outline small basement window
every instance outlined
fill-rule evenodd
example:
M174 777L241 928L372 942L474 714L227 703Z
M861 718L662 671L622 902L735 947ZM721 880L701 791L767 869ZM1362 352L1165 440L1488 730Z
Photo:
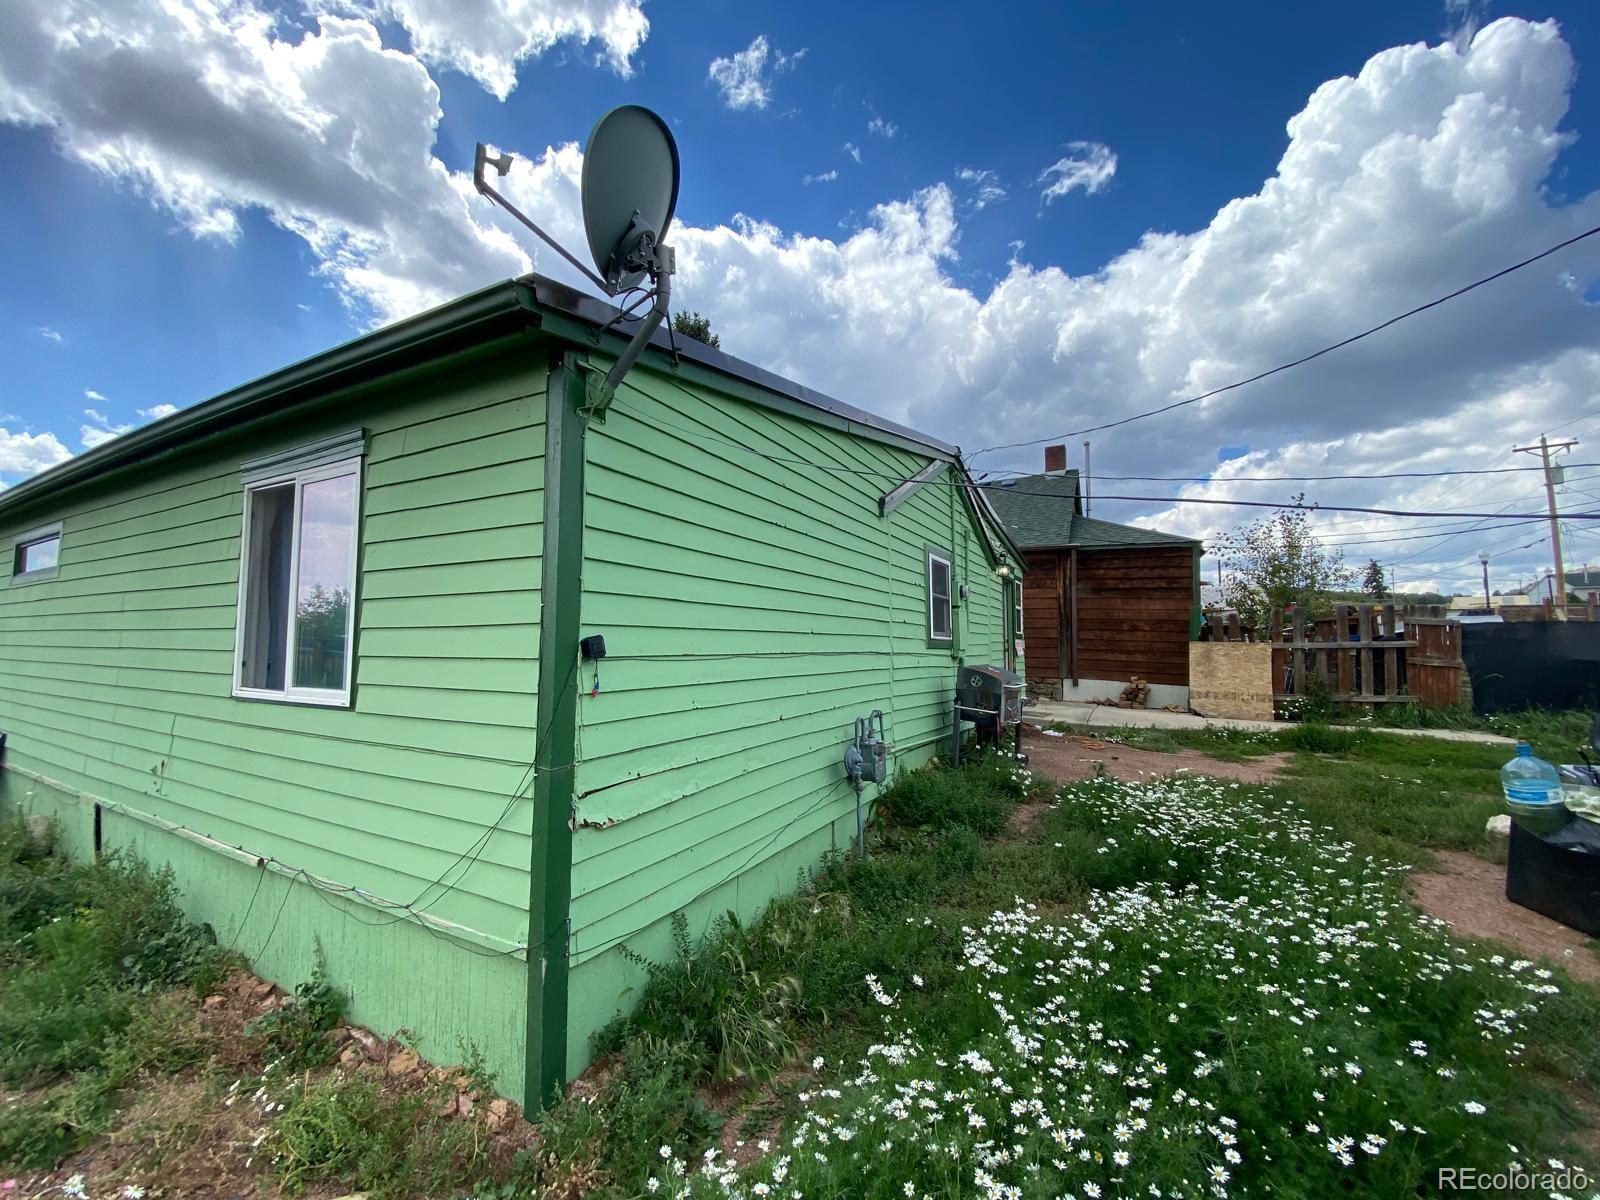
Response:
M293 457L273 462L266 472L246 467L237 647L234 694L241 697L340 706L348 705L351 679L357 537L362 459L358 456L327 463L327 445L319 443L320 453L307 453L313 464L296 467Z
M25 532L14 540L11 583L23 583L55 578L58 569L61 538L61 526L57 524Z
M930 547L927 551L927 572L928 639L930 644L938 645L949 644L953 641L952 632L952 571L949 556Z

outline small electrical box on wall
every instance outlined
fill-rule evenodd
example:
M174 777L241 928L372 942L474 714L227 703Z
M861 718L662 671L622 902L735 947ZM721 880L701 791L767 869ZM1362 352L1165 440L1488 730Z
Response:
M582 659L586 661L598 661L606 656L605 638L601 635L591 635L580 640L579 646Z

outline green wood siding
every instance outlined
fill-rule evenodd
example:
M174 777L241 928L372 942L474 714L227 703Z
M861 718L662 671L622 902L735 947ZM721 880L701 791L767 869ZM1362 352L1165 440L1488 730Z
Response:
M160 470L70 498L59 511L20 513L0 539L49 519L64 522L60 574L54 581L0 590L0 728L8 732L7 766L61 783L71 793L145 813L392 900L411 901L489 829L525 776L533 746L540 578L545 364L522 348L515 356L486 352L327 401L289 421L168 461ZM361 527L353 702L348 710L240 700L231 696L242 496L239 463L359 426L369 431ZM481 854L427 910L509 944L525 937L530 808L525 798L507 812Z
M1003 661L1003 592L948 473L880 518L877 498L927 465L928 459L637 369L602 424L589 429L582 624L608 642L596 695L591 665L582 666L572 901L571 1069L587 1061L586 1036L614 1013L639 979L615 949L620 941L651 956L667 954L664 918L686 905L698 921L728 906L747 914L795 885L797 871L853 837L854 801L841 762L855 718L882 708L897 768L917 767L945 745L956 661ZM954 647L928 647L924 546L950 549L956 586L968 584L970 597L954 609Z

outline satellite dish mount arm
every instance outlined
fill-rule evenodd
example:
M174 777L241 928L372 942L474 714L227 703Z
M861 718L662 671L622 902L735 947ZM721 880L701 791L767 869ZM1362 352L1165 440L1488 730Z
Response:
M505 177L514 161L512 155L505 153L491 159L485 144L477 142L474 169L474 183L478 192L498 204L558 253L583 276L602 290L611 295L611 290L602 279L562 246L550 235L523 213L486 180L486 167L493 165L499 177Z
M553 249L577 271L609 297L621 291L620 282L642 271L650 276L653 286L653 304L624 350L602 378L597 368L591 368L582 412L586 417L602 422L616 390L668 314L675 261L674 250L658 241L659 233L636 210L628 230L604 265L607 278L602 278L576 258L489 183L486 169L492 165L500 177L507 175L514 159L509 153L490 158L486 144L476 144L474 182L477 191L499 205Z

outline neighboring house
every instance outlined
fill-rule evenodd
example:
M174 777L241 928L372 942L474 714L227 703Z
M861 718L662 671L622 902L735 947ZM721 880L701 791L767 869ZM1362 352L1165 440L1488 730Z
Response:
M1577 595L1588 603L1600 603L1600 569L1586 565L1582 567L1567 567L1566 572L1566 584L1569 595ZM1556 595L1555 572L1551 571L1516 591L1520 594L1531 597L1535 603L1553 602Z
M193 915L282 985L305 978L318 942L358 1021L387 1033L406 1027L440 1061L475 1043L510 1093L540 1098L590 1060L590 1035L633 1003L645 979L636 956L671 957L670 915L683 912L697 933L724 910L751 917L827 853L853 844L856 800L841 764L857 718L882 709L894 769L918 767L948 744L957 664L1011 658L1020 561L950 446L814 393L693 341L649 349L606 410L590 411L588 385L623 345L614 308L537 276L499 284L342 346L133 432L0 494L0 533L13 548L9 587L0 588L0 810L55 817L68 851L83 856L124 848L172 869ZM579 639L604 637L604 658L582 658Z
M1188 706L1189 644L1199 622L1199 561L1203 547L1196 540L1096 519L1084 515L1077 470L1067 470L1064 446L1046 448L1046 473L983 485L991 504L1025 557L1024 622L1028 694L1057 699L1115 699L1135 675L1151 684L1151 705Z

